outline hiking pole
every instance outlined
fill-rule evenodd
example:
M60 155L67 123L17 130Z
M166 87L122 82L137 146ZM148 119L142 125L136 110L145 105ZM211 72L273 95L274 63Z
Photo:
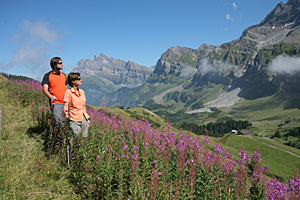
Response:
M70 146L69 139L69 134L68 136L69 130L69 118L67 118L66 131L66 138L67 148L67 152L65 153L67 153L66 157L67 155L67 160L68 168L70 168L70 148L69 144Z

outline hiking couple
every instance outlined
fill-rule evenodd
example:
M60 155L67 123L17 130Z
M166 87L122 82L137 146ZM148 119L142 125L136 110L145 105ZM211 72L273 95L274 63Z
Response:
M81 135L85 138L89 137L88 136L88 129L91 125L90 118L86 110L86 99L85 95L84 90L78 88L82 84L80 74L73 72L69 73L68 77L61 71L63 68L63 63L61 58L57 57L53 57L50 61L50 65L52 70L44 75L42 82L43 90L44 94L49 98L50 108L55 121L55 125L54 130L57 132L64 116L67 120L68 118L70 128L75 136L76 137ZM71 88L67 90L67 82Z

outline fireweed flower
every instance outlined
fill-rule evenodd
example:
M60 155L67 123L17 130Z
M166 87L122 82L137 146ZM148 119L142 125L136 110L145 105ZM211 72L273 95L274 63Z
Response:
M199 142L200 138L201 137L197 137L192 141L193 147L192 145L192 149L199 150L200 148L201 147Z
M289 179L288 191L288 195L289 199L300 199L300 178L296 177L291 178L293 179Z
M223 147L219 144L215 144L214 147L214 152L218 154L219 154L223 151Z
M268 166L264 166L263 171L263 173L266 173L269 169L269 167Z
M236 166L236 162L233 160L226 160L228 161L224 161L222 165L223 165L223 168L225 175L228 175L233 172L233 171Z
M283 184L277 181L277 179L272 179L271 181L267 182L265 182L265 197L266 199L277 200L277 199L281 200L285 200L287 195L287 187Z
M139 152L138 154L139 150L140 149L136 146L134 146L133 149L133 153L132 157L134 160L138 160L139 156Z
M156 199L156 193L158 188L159 178L160 174L161 176L161 172L160 172L156 169L152 168L151 179L151 195L150 199Z
M209 137L207 136L203 136L202 138L203 144L208 146L209 144Z
M99 162L101 161L101 158L98 154L96 157L96 161Z
M108 145L108 147L106 147L106 151L111 152L114 150L112 149L111 145Z
M128 149L128 145L124 142L126 141L122 140L123 146L122 150L123 149L125 151L129 150Z
M246 154L246 151L244 150L240 150L238 154L239 157L238 162L239 165L246 164L250 164L251 160Z
M252 156L252 159L256 160L258 160L256 161L260 163L261 161L260 156L260 152L257 152L255 150Z

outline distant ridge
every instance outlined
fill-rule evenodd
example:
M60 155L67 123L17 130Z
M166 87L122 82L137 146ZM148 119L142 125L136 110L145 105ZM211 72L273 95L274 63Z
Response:
M82 87L86 92L88 97L86 102L89 104L96 105L100 105L103 95L108 92L112 92L122 87L127 87L131 88L136 87L145 83L147 79L150 75L154 69L148 67L137 64L131 61L126 62L119 59L115 59L107 56L102 53L94 56L94 59L89 58L80 60L76 66L71 70L80 72L83 79L83 83Z

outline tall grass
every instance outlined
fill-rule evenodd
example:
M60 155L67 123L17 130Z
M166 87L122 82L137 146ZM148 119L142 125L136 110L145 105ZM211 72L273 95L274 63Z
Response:
M68 181L69 171L62 167L60 163L61 158L54 156L47 157L44 151L43 136L47 130L41 129L37 120L37 116L42 113L42 109L47 107L47 101L41 92L39 83L35 82L22 82L0 81L0 106L2 109L2 133L0 137L0 199L80 199L74 192L72 186ZM46 108L43 112L47 116Z
M100 111L90 108L88 111L92 119L93 125L89 132L90 136L87 140L79 139L73 141L71 159L71 166L69 179L74 185L81 198L100 199L266 199L300 199L300 180L297 175L289 180L289 185L284 184L275 179L267 180L265 175L268 167L261 168L260 152L254 152L252 156L248 157L245 150L241 149L238 154L238 160L234 159L231 153L218 144L215 144L213 150L208 149L209 140L208 136L194 137L180 133L175 137L176 133L171 131L168 123L166 130L155 129L144 119L126 119L121 115L115 116L107 113L104 108ZM42 113L46 110L37 107L35 116L41 125L48 126ZM39 107L44 107L43 99ZM26 104L26 100L22 104Z

